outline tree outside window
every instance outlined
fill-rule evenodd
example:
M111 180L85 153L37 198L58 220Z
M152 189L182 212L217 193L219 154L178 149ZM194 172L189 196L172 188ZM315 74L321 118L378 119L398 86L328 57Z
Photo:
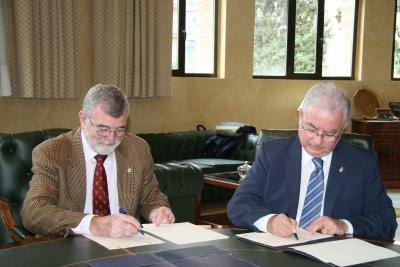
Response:
M354 69L355 29L357 0L255 0L255 17L254 40L253 71L254 78L265 78L316 79L331 78L349 79L353 77Z
M394 40L393 47L393 57L392 70L393 68L392 76L392 80L400 80L400 0L396 0L395 20L394 35L393 42Z

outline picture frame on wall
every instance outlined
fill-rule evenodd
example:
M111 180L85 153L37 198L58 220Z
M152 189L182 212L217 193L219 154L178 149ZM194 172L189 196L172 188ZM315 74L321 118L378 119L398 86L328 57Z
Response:
M393 120L393 114L391 108L376 108L375 111L376 111L377 119L378 120Z
M398 118L400 117L400 102L389 102L389 107L392 111L393 116L394 116Z

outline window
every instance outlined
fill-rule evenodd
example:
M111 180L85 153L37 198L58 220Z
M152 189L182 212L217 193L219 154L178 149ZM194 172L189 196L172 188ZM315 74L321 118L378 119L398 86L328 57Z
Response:
M217 37L217 0L173 0L173 20L172 43L172 76L179 76L206 77L216 77L216 69L217 63L216 59Z
M394 35L393 42L393 50L392 69L393 69L392 74L392 80L400 80L400 0L396 0L395 19Z
M356 27L358 0L255 0L254 52L253 57L253 78L304 79L354 79Z

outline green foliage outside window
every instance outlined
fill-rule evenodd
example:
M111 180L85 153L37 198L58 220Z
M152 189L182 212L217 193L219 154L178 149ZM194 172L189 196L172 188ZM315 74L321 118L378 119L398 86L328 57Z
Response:
M393 70L393 74L394 78L400 78L400 26L399 28L400 21L397 21L400 19L399 14L400 16L400 0L397 0L396 19L396 23L394 41L394 51Z
M254 47L253 66L253 75L281 76L286 76L288 45L287 46L288 25L288 0L256 0L255 9ZM295 73L315 73L315 68L316 45L320 45L320 40L316 40L316 36L318 0L298 0L296 4L294 59L294 64L293 69ZM331 20L326 18L324 22L324 39L326 40L332 37L331 30ZM338 17L341 16L341 10L337 9ZM327 47L323 51L323 55L326 55ZM329 43L323 43L326 47Z

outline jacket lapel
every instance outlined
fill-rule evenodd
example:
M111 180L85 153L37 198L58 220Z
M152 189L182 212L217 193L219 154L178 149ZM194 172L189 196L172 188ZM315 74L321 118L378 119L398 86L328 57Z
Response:
M330 216L332 212L334 205L343 185L350 167L349 165L345 163L347 157L347 153L345 152L343 147L342 142L346 142L341 140L337 145L333 151L328 181L326 188L324 204L324 215Z
M123 138L121 143L115 151L117 167L117 182L118 190L119 206L124 208L127 213L131 214L133 200L133 182L134 171L133 160L129 160L128 155L128 151ZM126 192L132 192L131 194Z
M84 211L85 202L86 198L86 171L84 155L82 144L81 135L81 127L72 132L71 146L68 161L69 166L67 175L68 183L70 187L70 192L72 201L74 210L82 212Z
M290 205L289 216L293 218L296 218L298 206L299 195L300 191L301 173L301 151L302 153L299 137L296 135L290 147L289 147L287 156L284 160L284 165L286 180L288 191L288 197L290 201Z

